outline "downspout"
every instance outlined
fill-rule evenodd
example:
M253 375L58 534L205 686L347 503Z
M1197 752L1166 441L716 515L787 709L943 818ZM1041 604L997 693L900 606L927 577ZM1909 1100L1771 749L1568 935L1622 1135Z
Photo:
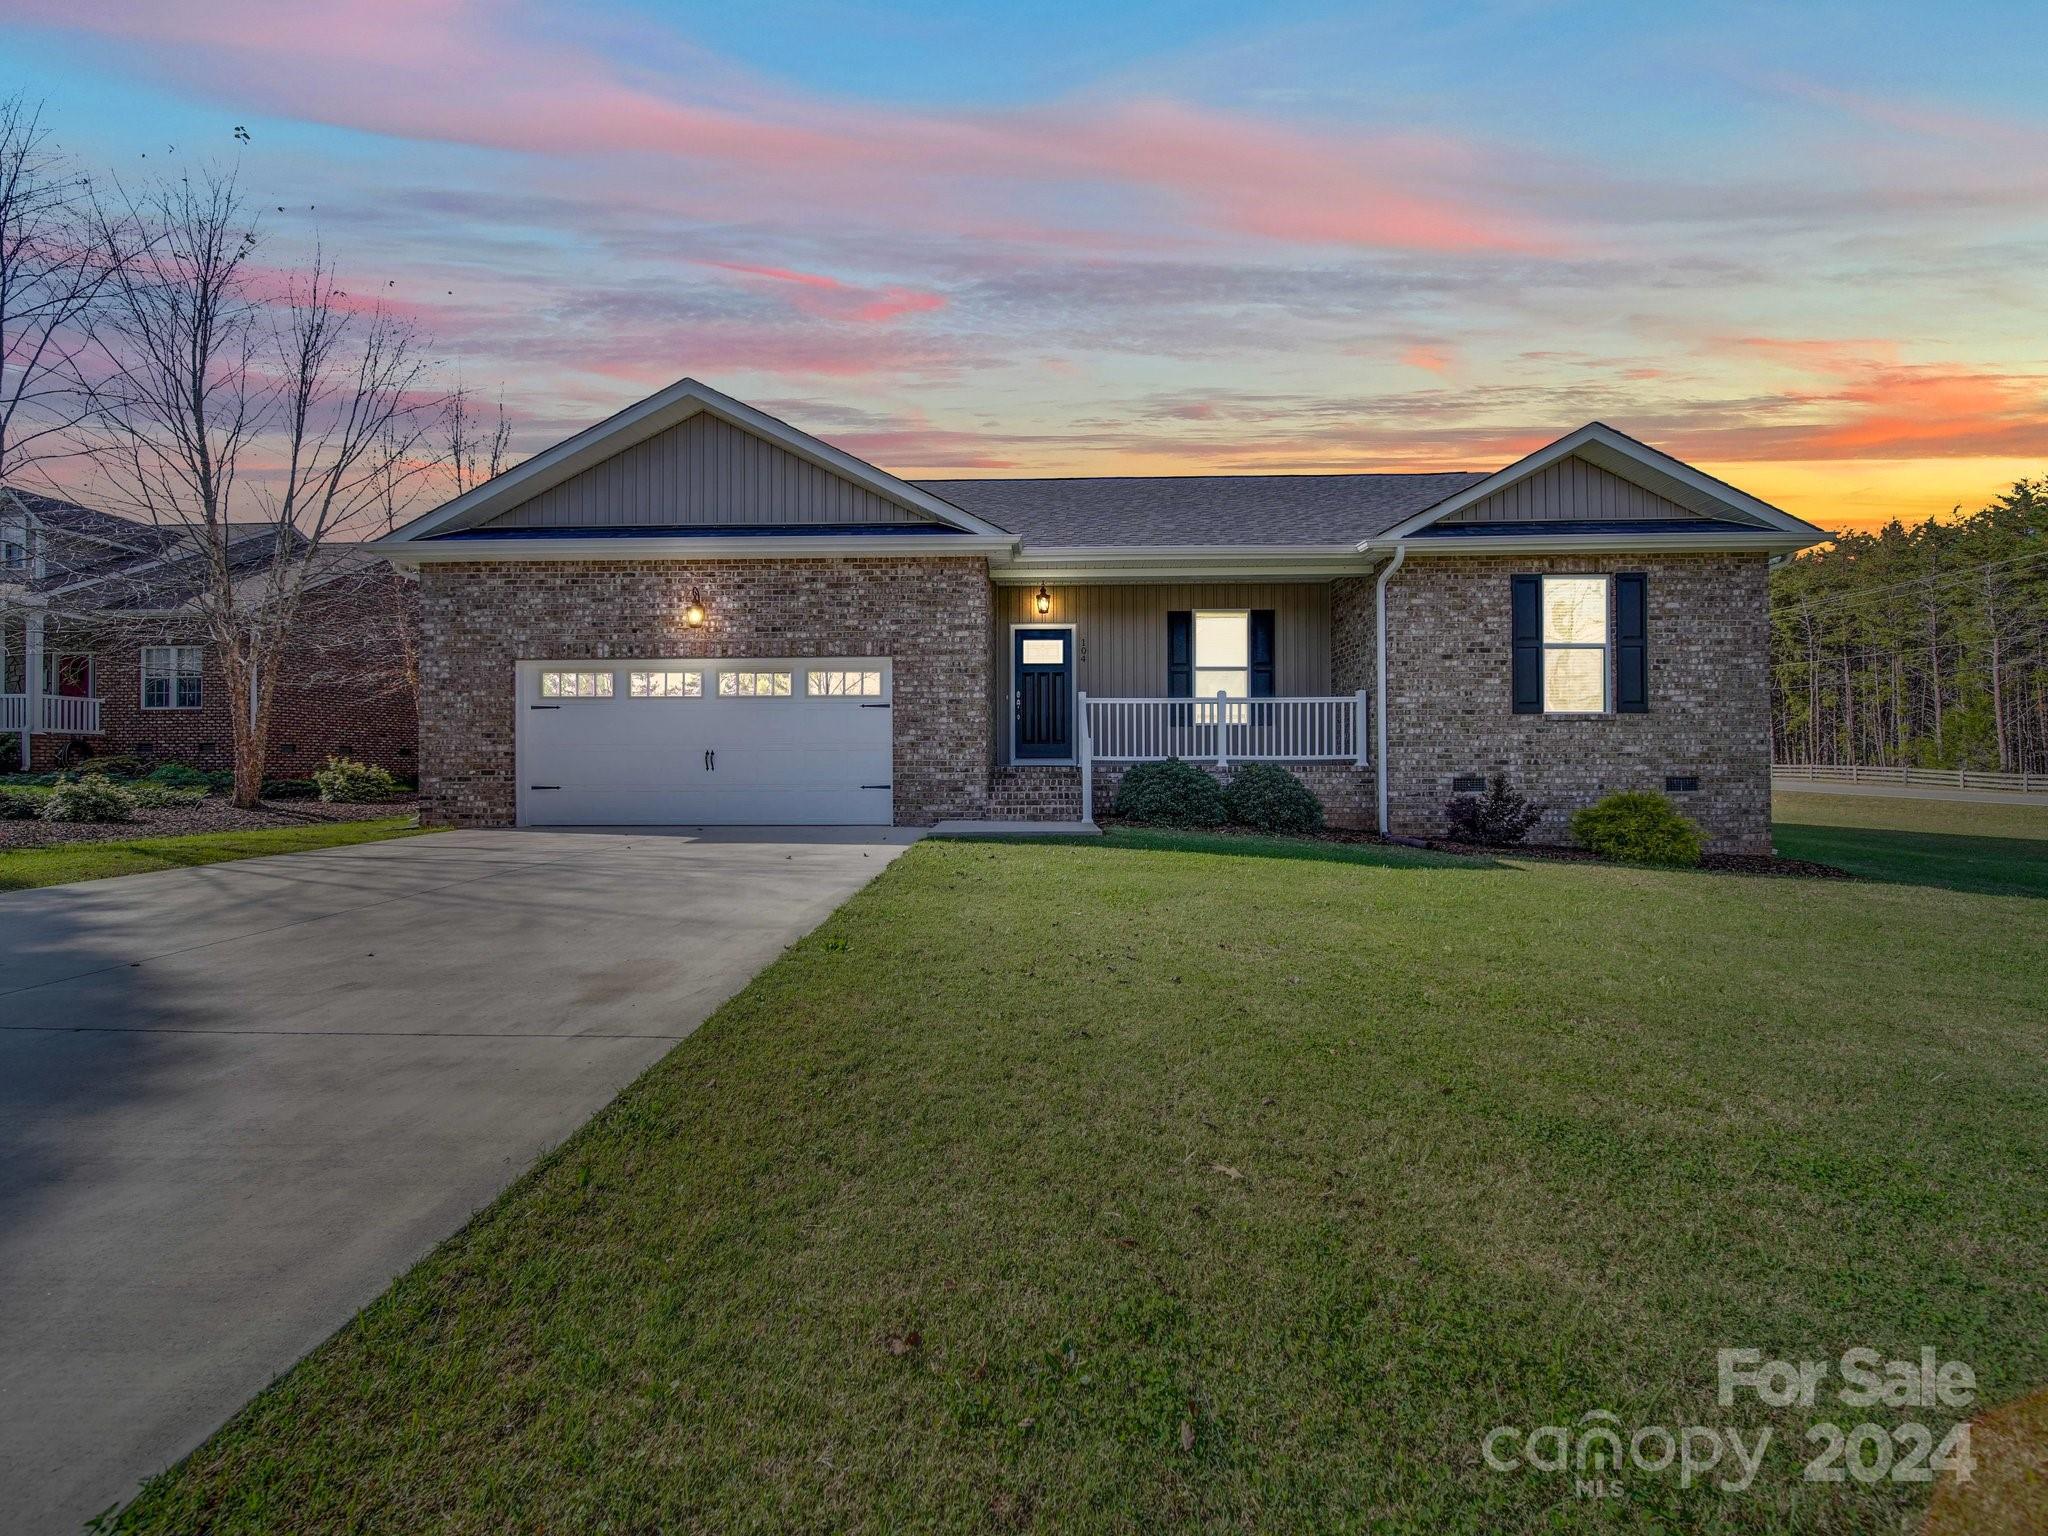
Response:
M1393 557L1381 570L1376 580L1376 670L1375 753L1379 831L1382 837L1389 837L1389 782L1387 752L1387 617L1386 594L1389 579L1401 568L1405 558L1405 544L1395 543Z

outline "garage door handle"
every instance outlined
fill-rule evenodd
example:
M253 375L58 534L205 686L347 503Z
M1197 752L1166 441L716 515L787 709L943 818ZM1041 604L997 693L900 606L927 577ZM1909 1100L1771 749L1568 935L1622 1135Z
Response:
M711 771L715 770L715 750L706 750L704 754L704 765L706 770Z
M557 704L531 704L528 708L538 710L556 710L562 707Z
M529 786L529 790L559 790L562 786L553 784L534 784Z
M891 707L889 703L865 703L859 706L865 709L887 709Z

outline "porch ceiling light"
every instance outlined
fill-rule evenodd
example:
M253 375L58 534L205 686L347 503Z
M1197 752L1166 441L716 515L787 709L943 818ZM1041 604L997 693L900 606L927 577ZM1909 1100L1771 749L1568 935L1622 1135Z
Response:
M694 594L688 602L684 611L684 618L687 625L692 628L701 627L705 621L706 611L702 601Z
M1051 599L1049 591L1046 586L1042 583L1034 599L1034 606L1036 614L1041 617L1049 615L1051 607Z

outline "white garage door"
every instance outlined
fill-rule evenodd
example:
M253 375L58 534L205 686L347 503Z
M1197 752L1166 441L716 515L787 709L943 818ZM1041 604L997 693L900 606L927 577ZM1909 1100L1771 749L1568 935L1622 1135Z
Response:
M887 658L552 660L518 663L518 757L520 820L531 825L885 825L891 823L891 670Z

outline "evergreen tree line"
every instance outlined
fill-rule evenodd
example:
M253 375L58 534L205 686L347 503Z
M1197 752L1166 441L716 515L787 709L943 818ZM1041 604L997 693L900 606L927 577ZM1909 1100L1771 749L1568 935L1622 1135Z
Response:
M1895 521L1875 534L1843 533L1828 548L1781 565L1772 575L1772 746L1776 762L1881 765L2048 772L2048 477L2018 483L1990 505L1965 517L1908 528Z

